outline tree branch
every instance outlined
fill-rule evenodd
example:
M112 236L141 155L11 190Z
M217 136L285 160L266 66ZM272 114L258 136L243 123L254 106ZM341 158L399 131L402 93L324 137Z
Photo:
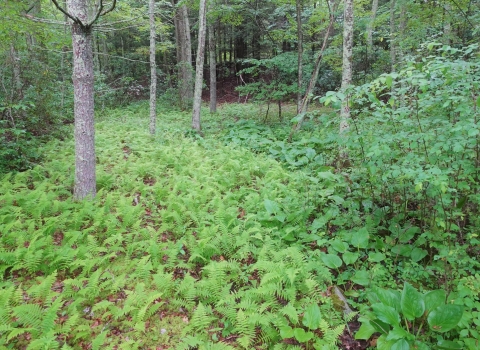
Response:
M112 3L111 7L105 11L103 11L104 7L103 0L100 0L100 7L95 16L94 19L89 22L86 26L86 28L91 28L93 24L97 21L100 16L103 16L112 11L113 11L116 5L116 1L118 0L113 0Z
M63 14L69 18L74 22L82 26L83 26L83 24L79 18L74 17L64 9L58 4L57 0L52 0L52 1L57 9L63 13Z

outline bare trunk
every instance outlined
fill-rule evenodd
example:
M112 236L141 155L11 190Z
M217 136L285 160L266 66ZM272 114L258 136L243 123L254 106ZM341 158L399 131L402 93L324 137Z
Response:
M151 73L150 96L150 122L149 129L151 134L154 135L156 130L156 85L157 81L156 70L156 63L155 59L156 49L156 45L155 40L156 36L155 27L155 0L149 0L149 9L150 31L150 65Z
M452 4L446 3L444 8L445 12L444 18L444 40L443 40L445 44L450 45L451 43L451 24L450 19L451 5Z
M344 93L352 82L352 65L353 43L353 23L354 19L353 14L353 0L345 0L344 18L343 37L343 49L342 72L342 80L341 89ZM340 118L340 134L343 134L349 130L349 125L350 113L348 96L346 96L342 103Z
M394 72L395 70L396 58L395 37L395 0L391 0L390 3L390 49L391 67L391 71Z
M325 31L322 46L316 60L313 72L304 96L302 100L300 111L298 115L299 119L297 123L292 130L288 139L290 142L294 132L300 130L302 125L305 118L305 115L308 109L309 102L312 97L313 91L317 81L321 62L323 55L328 43L328 40L332 31L335 20L335 13L339 3L339 0L337 0L332 4L328 3L330 14L330 18L328 26Z
M180 41L178 44L182 46L180 51L181 57L181 61L179 62L180 68L180 96L182 109L186 109L191 103L193 95L192 94L192 63L191 65L192 54L189 19L187 7L183 4L179 10L180 19L179 20L180 27L179 29Z
M378 9L378 0L373 0L372 3L371 17L367 27L367 46L370 53L372 52L373 46L373 35L374 23L376 18L376 14Z
M75 21L72 25L73 67L74 103L75 127L75 157L76 159L74 197L75 200L81 200L88 197L94 198L96 194L95 155L94 132L94 76L93 67L92 34L90 29L85 27ZM70 14L86 24L87 20L87 5L86 0L68 0Z
M205 49L206 25L206 0L200 0L199 19L198 46L196 61L196 73L194 95L193 105L192 128L200 132L201 130L200 114L201 114L202 91L203 79L203 69Z
M303 42L302 15L302 0L297 0L296 3L297 28L298 44L298 73L297 71L298 76L297 81L297 113L300 113L301 109L302 101L303 69Z
M20 59L17 54L17 52L13 44L11 44L10 47L10 57L12 64L12 79L14 84L14 88L12 91L12 97L11 99L12 101L21 99L22 95L22 85L21 76Z
M217 89L216 82L217 78L216 73L216 52L215 37L214 24L208 26L209 40L209 47L210 81L210 113L216 113L217 101Z

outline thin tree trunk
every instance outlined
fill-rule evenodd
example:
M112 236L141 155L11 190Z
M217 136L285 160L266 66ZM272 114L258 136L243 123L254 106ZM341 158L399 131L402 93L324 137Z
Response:
M395 0L391 0L390 3L390 49L391 67L391 71L394 72L395 70L396 58L395 37Z
M11 44L10 47L10 57L12 64L12 78L14 85L13 84L14 87L12 91L12 96L11 101L17 100L21 99L22 95L22 83L21 76L20 59L17 54L17 52L13 44Z
M156 130L156 86L157 82L156 67L155 54L156 56L156 45L155 40L156 36L155 27L155 0L149 0L149 10L150 32L150 65L151 73L150 96L150 122L149 126L150 134L154 135Z
M352 65L353 43L353 23L354 19L353 14L353 0L345 0L344 16L343 39L343 49L342 72L342 80L341 89L344 93L352 82ZM340 135L345 134L349 129L350 112L348 95L342 102L340 118Z
M203 74L203 69L205 48L206 26L206 0L200 0L199 17L198 47L197 51L196 64L196 73L194 93L193 107L192 124L192 128L200 132L201 130L201 123L200 119L201 109L202 96Z
M74 195L74 200L81 200L88 197L94 198L96 194L95 153L94 134L94 80L92 42L92 34L90 29L86 28L77 22L72 22L73 69L74 101L75 127L75 157L76 159ZM86 0L69 0L68 5L71 15L84 23L87 23L87 4Z
M290 142L295 132L301 129L309 104L310 100L312 97L313 91L317 81L321 62L323 55L328 43L328 40L332 31L335 20L335 14L340 0L336 0L331 6L327 1L329 8L330 14L330 18L328 26L325 31L322 46L316 60L313 72L302 101L300 112L298 115L299 119L297 123L293 128L289 136L288 140Z
M369 51L369 53L371 53L373 49L373 35L374 23L376 18L376 14L378 9L378 0L372 0L372 5L371 16L370 21L367 26L367 47Z
M450 45L451 43L451 32L452 34L451 28L450 15L451 9L451 5L450 3L446 3L444 9L445 10L444 15L444 40L443 40L445 44Z
M216 83L217 79L216 72L216 53L215 36L214 25L212 24L208 26L209 40L209 49L210 85L210 113L216 113L217 103L217 87Z
M298 73L297 84L297 113L300 113L301 109L302 101L302 96L303 74L303 42L302 15L302 0L297 0L296 3L297 28L298 45L297 50L298 48L298 70L297 75Z
M181 47L180 53L181 55L181 60L179 63L180 67L180 103L182 109L186 109L191 103L193 95L192 86L192 54L190 30L187 6L183 5L179 9L179 20L178 22L180 26L179 30L180 40L177 44Z

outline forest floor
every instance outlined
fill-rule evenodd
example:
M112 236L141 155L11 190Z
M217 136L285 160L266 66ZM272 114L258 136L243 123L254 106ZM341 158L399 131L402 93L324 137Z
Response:
M122 111L113 111L97 123L97 199L80 203L72 202L73 170L73 140L52 142L44 149L45 161L29 171L7 176L0 183L1 222L0 257L2 271L0 316L3 322L0 331L0 346L17 348L56 347L82 349L99 349L105 345L112 349L135 348L149 349L192 348L226 349L239 347L284 348L313 345L317 341L331 348L340 334L345 349L360 349L344 329L345 321L329 297L330 273L324 266L302 266L308 261L318 261L320 252L280 238L305 225L294 219L298 212L311 205L303 190L303 184L277 162L263 155L218 140L218 134L202 140L188 132L188 115L177 112L160 112L158 136L152 139L147 133L146 109L133 107ZM234 110L224 114L205 118L205 130L212 130L215 123L234 123L238 118ZM324 315L305 327L297 324L308 308L313 307ZM296 325L301 335L280 337L278 329ZM291 218L282 218L277 202L287 200ZM319 334L329 335L323 341Z
M289 124L281 123L273 109L266 119L265 106L224 104L216 115L203 112L203 130L206 136L200 137L190 129L190 115L159 105L157 136L148 135L148 106L142 102L122 109L106 111L98 119L96 126L97 172L97 196L94 201L72 202L74 151L73 139L53 141L43 149L44 161L29 171L5 175L0 184L0 348L127 349L363 349L375 346L377 335L356 341L355 334L360 325L358 319L368 303L365 290L375 284L396 287L405 275L436 284L436 276L428 278L411 268L401 269L402 255L387 252L384 238L363 226L363 219L358 213L358 200L347 201L354 185L347 175L334 171L334 151L324 142L337 137L336 132L307 120L302 133L291 144L283 141L290 132ZM284 121L294 117L294 106L285 109Z

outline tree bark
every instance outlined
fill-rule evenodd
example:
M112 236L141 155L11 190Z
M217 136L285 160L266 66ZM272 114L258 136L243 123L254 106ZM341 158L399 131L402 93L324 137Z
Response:
M395 37L395 0L391 0L390 3L390 48L391 68L391 72L395 71L396 58Z
M344 93L352 83L352 65L353 43L353 24L354 20L353 13L353 0L345 0L344 16L343 39L343 49L342 72L342 80L341 89ZM346 133L349 129L349 121L350 117L349 100L347 95L342 102L340 118L340 134Z
M94 127L94 80L92 42L92 33L90 28L86 28L80 23L72 22L73 69L74 101L75 129L75 175L74 200L81 200L85 198L94 198L96 194L96 189ZM82 23L87 23L87 4L86 0L68 0L68 6L69 12L73 17L78 18Z
M75 171L74 200L81 200L87 198L93 199L96 194L95 153L94 134L94 72L92 40L92 27L99 17L113 11L116 5L116 0L112 1L108 9L104 8L103 0L99 0L99 9L89 22L87 0L67 0L67 10L59 5L57 0L52 0L55 6L66 16L70 19L72 28L73 68L74 104L75 130Z
M374 0L372 1L372 5L371 16L370 21L367 26L367 47L369 51L369 53L371 53L373 49L373 35L374 23L376 18L376 14L378 9L378 0Z
M302 0L296 0L296 5L297 27L298 46L297 48L298 52L297 57L298 55L297 76L297 113L300 113L301 109L302 101L303 69L303 42L302 15Z
M179 18L178 23L180 27L179 30L179 37L180 41L176 44L181 46L180 52L181 60L179 63L180 93L180 104L182 109L187 109L191 104L193 95L192 84L193 79L192 76L192 54L190 30L187 6L183 5L178 10Z
M216 53L215 36L214 25L212 24L208 26L209 40L209 56L210 78L210 113L216 113L217 103L217 89L216 82L217 78L216 73Z
M192 124L192 128L200 132L201 130L201 122L200 118L201 112L202 92L203 80L203 69L205 49L206 25L206 0L200 0L199 17L198 45L196 61L196 71L195 84L193 106Z
M155 41L156 37L155 14L155 0L149 0L149 10L150 32L150 68L151 72L150 95L150 121L149 128L150 134L154 135L156 130L156 87L157 83L156 66L156 62L155 58L156 52L156 45Z

